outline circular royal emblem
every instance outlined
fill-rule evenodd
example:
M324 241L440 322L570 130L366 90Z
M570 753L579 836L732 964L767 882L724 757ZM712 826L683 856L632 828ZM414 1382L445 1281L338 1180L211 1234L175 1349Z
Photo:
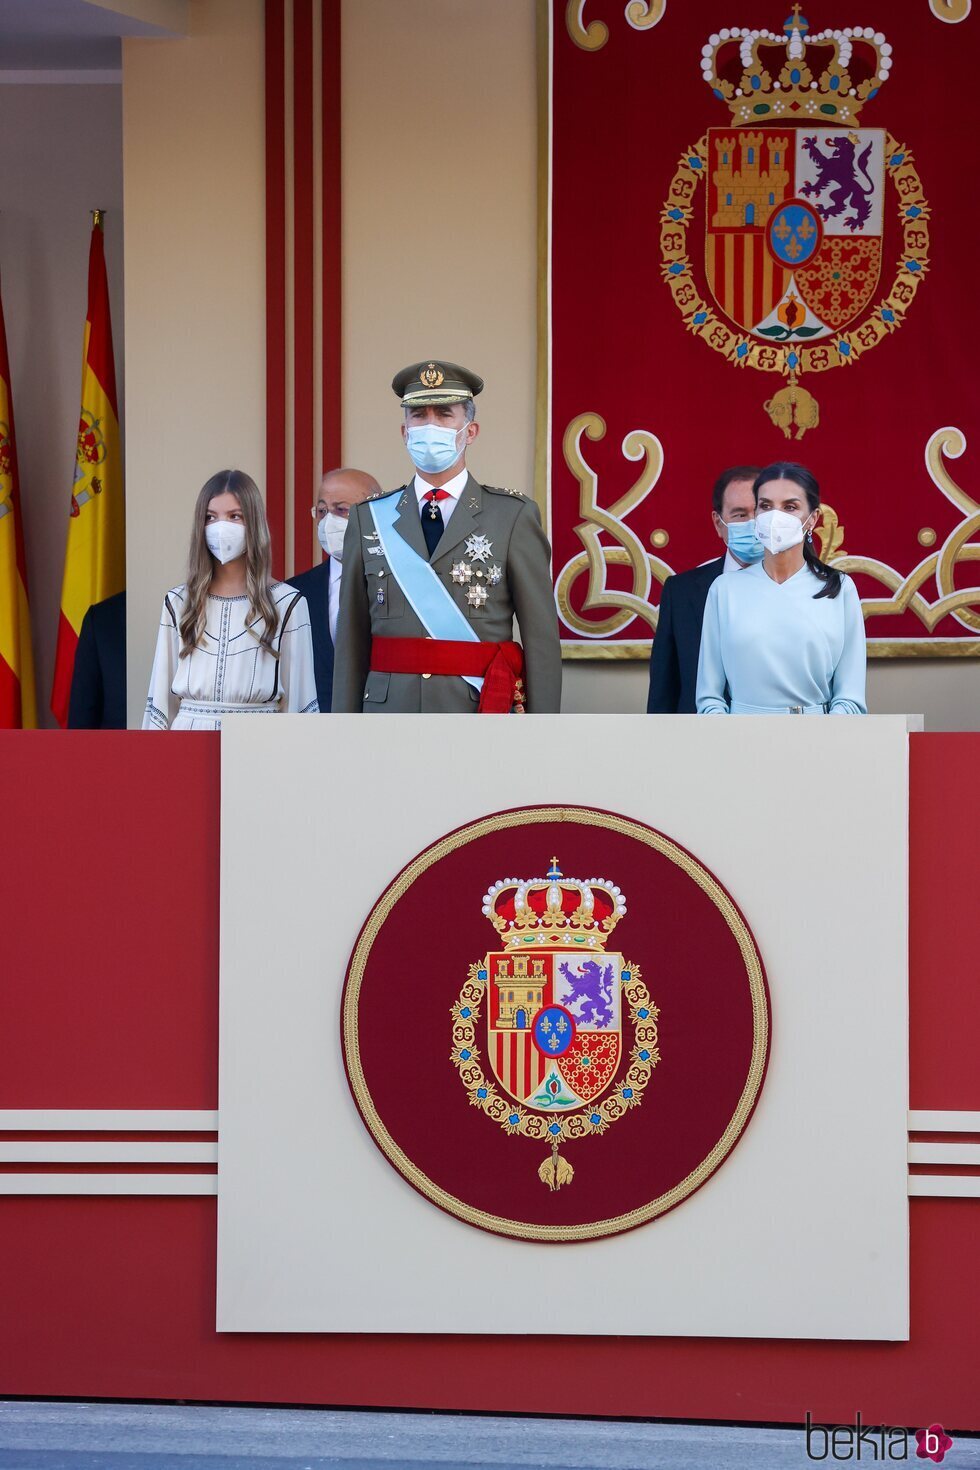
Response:
M417 856L382 893L368 915L349 962L342 1004L342 1041L346 1071L355 1103L375 1143L402 1177L432 1203L476 1227L521 1239L560 1243L603 1237L644 1224L684 1201L727 1159L749 1121L763 1084L770 1039L769 998L761 959L749 929L730 896L703 864L669 838L637 821L588 807L541 807L491 814L441 838Z

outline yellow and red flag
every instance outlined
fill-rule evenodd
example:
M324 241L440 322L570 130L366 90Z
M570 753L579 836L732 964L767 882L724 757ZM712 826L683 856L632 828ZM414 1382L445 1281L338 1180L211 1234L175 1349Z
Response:
M24 541L19 499L19 485L10 372L2 305L0 299L0 728L36 728L36 699L29 615Z
M51 708L60 725L67 723L73 665L82 621L90 606L125 589L125 534L123 473L109 301L101 211L94 211L89 261L88 304L84 335L81 407L62 591Z

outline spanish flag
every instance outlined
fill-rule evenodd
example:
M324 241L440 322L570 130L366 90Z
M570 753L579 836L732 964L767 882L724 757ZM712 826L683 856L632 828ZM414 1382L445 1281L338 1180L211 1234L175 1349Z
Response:
M0 728L36 728L36 698L29 615L24 542L19 500L19 485L10 372L2 305L0 299Z
M62 728L67 724L73 666L82 620L90 606L125 589L125 533L123 474L111 326L101 209L93 212L88 281L88 307L84 333L81 407L63 580L51 709Z

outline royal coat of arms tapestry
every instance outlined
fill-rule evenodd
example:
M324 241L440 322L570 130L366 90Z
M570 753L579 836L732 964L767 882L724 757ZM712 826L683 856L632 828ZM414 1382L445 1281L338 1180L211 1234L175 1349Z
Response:
M664 579L722 553L711 525L711 486L724 468L793 459L814 471L821 485L824 515L814 534L820 555L856 579L872 656L980 655L980 408L971 332L980 315L971 282L977 207L970 182L973 51L979 21L966 0L810 0L744 0L741 16L724 0L540 0L542 76L542 272L539 488L553 545L555 588L566 657L647 657Z
M447 835L420 854L390 883L367 917L348 965L342 1008L342 1045L351 1094L374 1141L401 1176L431 1202L473 1226L520 1239L560 1244L612 1235L646 1223L683 1202L725 1162L748 1124L763 1085L770 1044L770 1003L762 961L747 924L728 893L698 859L662 834L630 818L581 807L533 807L491 814Z

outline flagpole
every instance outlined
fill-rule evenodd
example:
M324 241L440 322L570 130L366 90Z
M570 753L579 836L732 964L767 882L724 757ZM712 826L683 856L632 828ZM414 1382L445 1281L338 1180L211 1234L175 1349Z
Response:
M110 309L104 250L104 208L93 208L89 254L88 293L83 340L83 359L79 427L72 483L51 707L60 726L67 725L74 660L84 618L90 607L125 589L124 489Z

